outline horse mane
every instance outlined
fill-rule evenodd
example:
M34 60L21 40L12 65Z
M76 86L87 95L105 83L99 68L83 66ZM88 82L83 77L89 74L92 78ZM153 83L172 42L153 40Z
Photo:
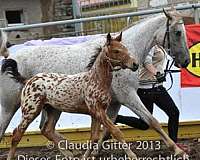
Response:
M141 19L137 21L132 22L121 30L123 32L136 25L138 25L144 22L148 22L147 21L152 19L153 18L159 17L159 16L163 15L163 13L159 13L155 15L151 15L145 18Z
M95 51L94 56L93 54L90 58L90 61L87 66L86 69L89 70L91 69L95 62L97 58L100 54L102 50L102 47L100 46L96 48Z

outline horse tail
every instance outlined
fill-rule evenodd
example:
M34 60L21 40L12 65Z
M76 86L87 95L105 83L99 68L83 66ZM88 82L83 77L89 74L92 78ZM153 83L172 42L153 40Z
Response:
M2 56L6 58L10 55L9 54L7 47L7 35L1 28L0 33L0 56Z
M18 69L17 62L13 59L5 59L2 61L1 70L2 75L3 73L7 73L13 76L10 78L12 78L18 82L18 83L25 84L27 80L26 78L21 75L18 71Z

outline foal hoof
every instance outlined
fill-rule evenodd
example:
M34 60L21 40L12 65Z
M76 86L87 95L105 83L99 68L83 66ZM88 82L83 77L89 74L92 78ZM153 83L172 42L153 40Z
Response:
M97 150L93 150L91 154L92 157L98 157L100 154L101 153Z
M79 157L83 154L78 150L73 150L72 152L74 156L75 157Z
M64 150L60 149L60 152L66 157L68 157L73 158L74 156L72 152L68 150Z
M16 157L10 157L8 156L6 160L16 160L18 158Z

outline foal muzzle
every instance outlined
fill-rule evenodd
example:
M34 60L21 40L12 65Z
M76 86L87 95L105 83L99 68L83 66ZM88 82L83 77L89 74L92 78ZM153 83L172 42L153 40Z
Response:
M133 71L137 71L138 67L139 69L139 64L133 63L133 67L130 69Z

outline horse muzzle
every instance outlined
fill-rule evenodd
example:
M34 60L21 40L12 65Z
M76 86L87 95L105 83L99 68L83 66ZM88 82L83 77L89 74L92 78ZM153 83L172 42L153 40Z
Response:
M188 59L183 62L185 63L179 63L175 62L175 66L179 68L187 68L187 67L190 63L190 59Z
M181 66L182 68L186 68L190 63L190 59L189 59L185 60L185 61Z

